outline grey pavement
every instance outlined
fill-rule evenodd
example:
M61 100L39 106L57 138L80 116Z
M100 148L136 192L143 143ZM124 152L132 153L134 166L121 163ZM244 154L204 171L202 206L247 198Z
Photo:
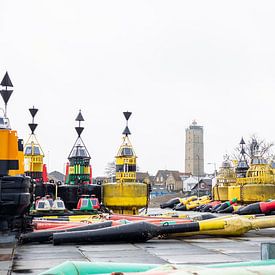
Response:
M225 237L197 236L172 239L153 239L147 242L143 243L107 244L65 245L54 246L51 244L30 244L18 245L15 250L11 274L38 274L57 265L69 260L76 261L101 262L132 263L172 264L201 265L220 263L259 260L261 259L261 243L265 243L274 242L275 232L275 228L271 229L267 229L251 231L240 237ZM0 275L5 274L10 270L12 261L7 259L7 255L12 252L11 248L5 248L0 246ZM200 215L200 213L194 212L188 212L189 215ZM161 209L154 209L154 211L164 212ZM1 259L1 254L4 255Z
M69 260L80 261L100 262L135 263L175 264L202 265L220 263L245 261L260 260L261 242L273 242L275 235L275 229L265 229L260 231L252 231L241 237L228 237L228 238L201 236L189 237L178 239L154 239L144 243L108 244L66 245L53 246L52 244L45 244L19 245L16 249L12 272L11 274L37 274L50 268Z

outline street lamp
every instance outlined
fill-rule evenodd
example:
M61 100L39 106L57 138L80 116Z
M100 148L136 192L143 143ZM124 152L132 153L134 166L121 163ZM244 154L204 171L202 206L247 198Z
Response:
M199 167L199 155L197 155L198 163L198 172L197 170L198 174L198 179L197 190L197 196L199 199L200 187L199 189L199 184L200 178L199 177L200 177L199 173L200 175L199 170L200 170Z
M212 163L206 163L209 165L213 165L214 167L214 177L216 177L217 172L216 167L216 163L214 162Z

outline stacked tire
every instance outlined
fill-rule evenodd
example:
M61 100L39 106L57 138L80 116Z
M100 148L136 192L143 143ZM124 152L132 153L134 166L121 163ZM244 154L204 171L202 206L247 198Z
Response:
M5 176L0 179L0 230L6 230L13 229L17 225L17 221L22 219L24 215L28 212L32 202L32 185L30 177L20 176Z

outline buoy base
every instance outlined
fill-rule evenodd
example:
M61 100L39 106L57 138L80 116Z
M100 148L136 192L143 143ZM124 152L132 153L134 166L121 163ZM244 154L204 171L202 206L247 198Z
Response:
M138 214L138 210L143 208L147 206L148 202L147 185L143 183L131 182L125 182L123 183L105 183L103 186L103 194L104 205L115 213L122 214Z

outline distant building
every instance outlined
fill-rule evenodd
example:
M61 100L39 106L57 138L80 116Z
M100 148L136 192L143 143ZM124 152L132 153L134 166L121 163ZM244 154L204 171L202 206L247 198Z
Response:
M199 184L199 189L198 187L198 183L193 187L190 194L193 195L198 195L199 193L199 196L210 195L212 194L212 179L206 178L202 178L204 179L200 179Z
M154 185L166 186L166 181L171 172L177 172L173 170L158 170L156 176L154 177L153 184Z
M193 121L192 125L188 126L190 127L186 129L185 154L185 171L186 173L190 173L194 176L203 176L204 174L204 153L203 132L203 128L202 126L198 126L196 121Z
M136 181L142 183L147 183L147 184L151 183L151 179L149 173L147 172L136 172Z
M193 177L195 176L190 175L190 177L189 177L183 181L183 185L182 188L184 193L186 193L191 192L191 191L193 188L198 182L198 177Z
M61 181L59 182L64 182L65 178L65 175L63 173L56 171L52 171L52 172L48 174L49 181L52 180L55 182Z
M178 191L183 191L183 180L187 178L191 175L190 174L182 173L178 171L171 171L169 175L166 180L166 186L167 190L171 192L171 191L180 192Z
M105 182L108 182L109 178L107 177L95 177L97 178L93 178L93 183L96 184L101 185Z
M182 182L179 171L171 171L169 175L166 180L166 187L168 191L182 191Z
M174 187L169 187L170 189L168 192L167 187L167 179L171 173L175 172L179 172L178 171L170 170L158 170L156 174L152 179L151 177L151 184L152 188L151 197L153 197L165 195L169 193L169 192L173 192L173 191L175 187L173 185L172 183L169 185Z

